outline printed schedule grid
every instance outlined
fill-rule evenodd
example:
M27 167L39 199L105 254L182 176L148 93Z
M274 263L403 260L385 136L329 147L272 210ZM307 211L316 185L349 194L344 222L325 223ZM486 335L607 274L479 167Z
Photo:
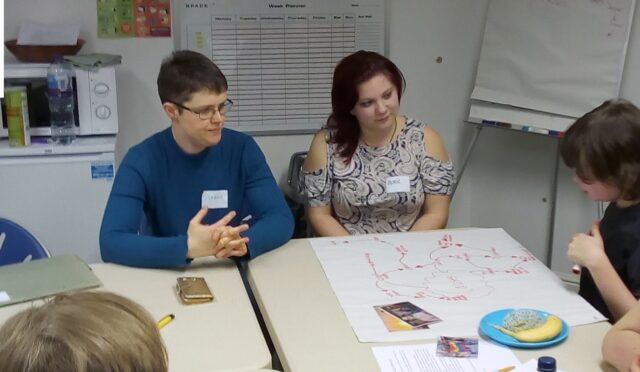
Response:
M299 15L238 15L212 16L211 29L211 41L212 59L226 75L229 85L230 98L234 101L234 107L227 115L226 125L245 131L288 131L292 130L311 131L319 129L325 122L331 111L330 97L333 69L343 57L359 49L378 50L379 25L376 21L359 20L359 15L349 14Z

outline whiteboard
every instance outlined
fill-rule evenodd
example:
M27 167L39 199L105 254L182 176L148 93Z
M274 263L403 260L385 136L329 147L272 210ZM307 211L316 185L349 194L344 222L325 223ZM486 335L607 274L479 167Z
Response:
M604 101L618 96L635 0L491 0L489 7L472 99L575 118L580 116L596 107Z
M226 75L229 85L229 98L235 102L233 108L227 115L225 125L241 131L255 133L312 132L324 125L331 111L330 94L334 67L343 57L361 49L384 53L384 0L306 0L291 2L252 0L218 0L194 1L179 0L179 48L194 50L210 57Z

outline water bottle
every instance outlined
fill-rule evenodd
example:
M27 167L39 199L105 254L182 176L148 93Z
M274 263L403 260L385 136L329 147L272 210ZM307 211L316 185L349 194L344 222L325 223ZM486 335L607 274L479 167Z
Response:
M54 58L54 63L51 64L47 71L48 102L50 111L51 139L53 143L66 145L72 143L75 139L74 97L72 79L73 74L70 67L64 63L62 55L56 54Z

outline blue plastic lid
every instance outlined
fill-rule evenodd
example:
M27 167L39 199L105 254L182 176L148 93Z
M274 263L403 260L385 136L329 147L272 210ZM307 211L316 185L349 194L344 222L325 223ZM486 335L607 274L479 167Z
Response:
M63 62L64 60L63 54L61 53L55 53L53 59L54 62Z
M537 370L540 372L555 372L556 370L556 362L555 358L548 356L543 356L539 358L538 359L538 365Z

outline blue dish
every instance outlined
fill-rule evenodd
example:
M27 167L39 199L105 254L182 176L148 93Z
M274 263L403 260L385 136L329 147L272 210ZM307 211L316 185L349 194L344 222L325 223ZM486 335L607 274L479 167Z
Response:
M508 309L503 309L492 312L486 315L481 319L479 329L480 327L481 332L491 339L497 342L511 347L531 349L543 348L555 345L562 342L568 337L569 331L569 325L562 319L563 328L559 335L552 339L541 342L522 342L500 331L491 325L503 325L503 319L515 309ZM534 310L544 318L551 314L538 310Z

